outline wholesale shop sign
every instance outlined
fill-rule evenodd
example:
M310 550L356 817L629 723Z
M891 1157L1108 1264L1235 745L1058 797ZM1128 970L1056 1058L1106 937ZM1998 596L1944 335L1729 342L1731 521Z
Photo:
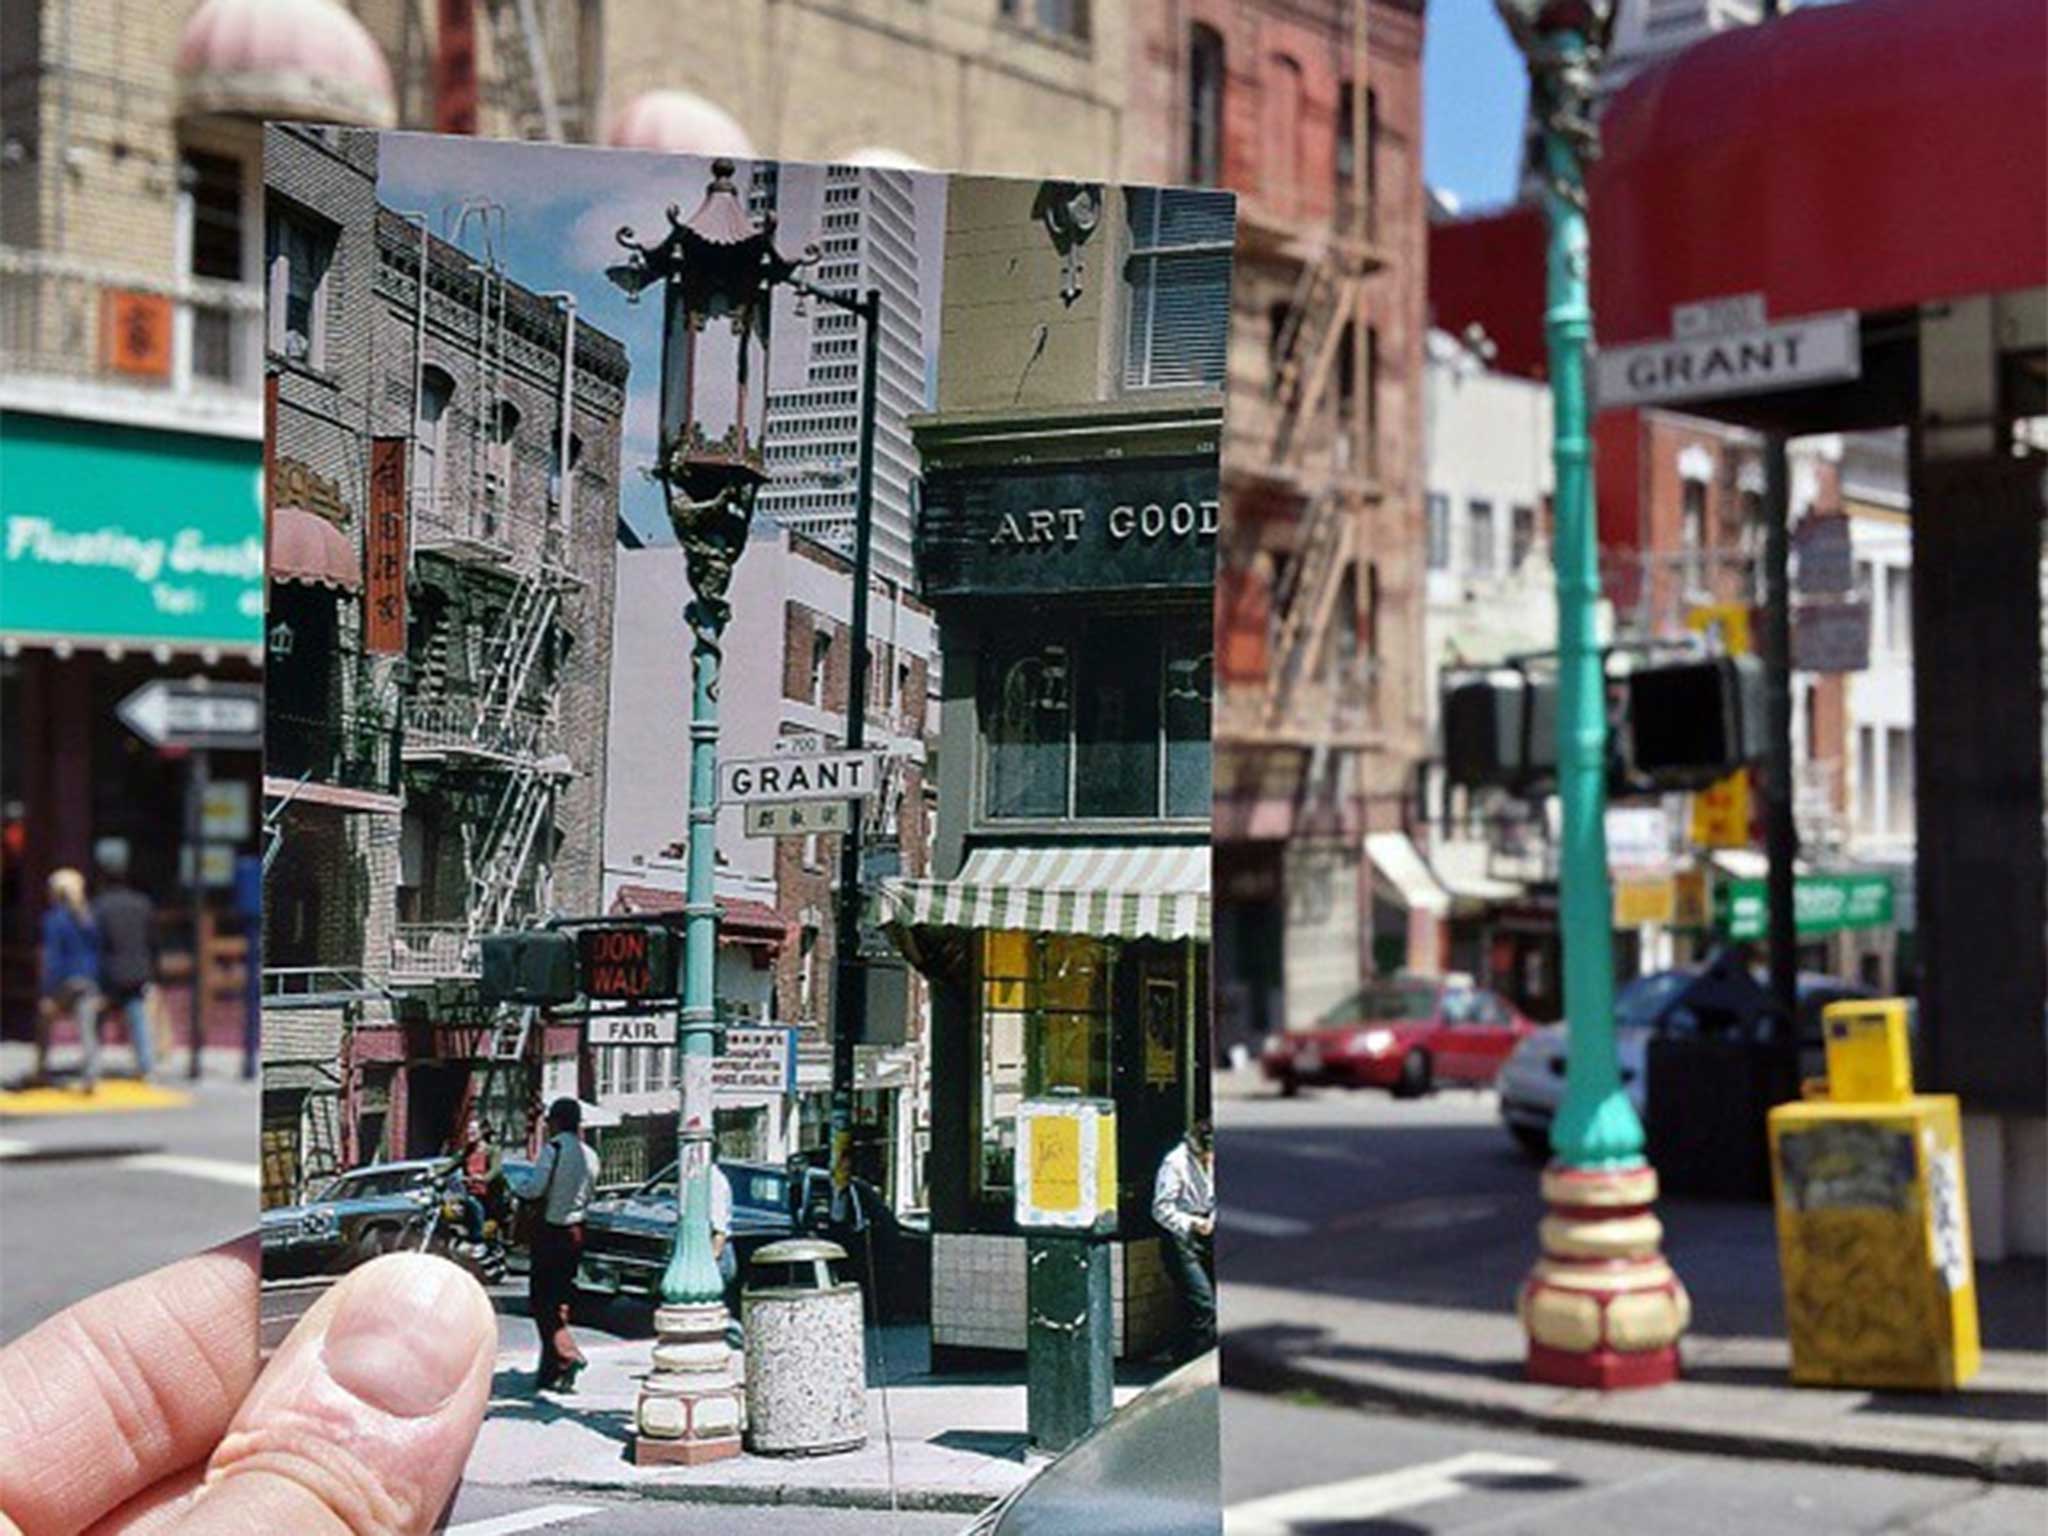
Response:
M4 631L15 637L132 644L255 649L262 644L264 558L260 447L251 443L10 413L0 425L0 585L5 591Z
M1217 464L1211 457L1099 462L1080 466L1033 466L935 472L928 480L920 533L928 594L1031 593L1211 587L1220 511Z
M1802 935L1819 935L1848 930L1888 927L1894 920L1893 882L1886 873L1797 876L1794 888L1795 930ZM1762 939L1768 930L1768 899L1766 882L1759 880L1731 880L1723 889L1725 936L1734 941Z

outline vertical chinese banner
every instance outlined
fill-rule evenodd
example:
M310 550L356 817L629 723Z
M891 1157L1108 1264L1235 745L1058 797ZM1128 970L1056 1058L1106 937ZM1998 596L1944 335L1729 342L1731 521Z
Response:
M407 440L403 437L377 437L372 440L368 526L365 632L366 650L372 654L394 656L406 653L406 556L405 453Z

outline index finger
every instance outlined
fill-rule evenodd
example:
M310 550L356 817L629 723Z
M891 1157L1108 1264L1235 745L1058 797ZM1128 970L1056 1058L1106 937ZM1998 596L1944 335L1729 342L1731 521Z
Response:
M258 1288L255 1239L247 1238L99 1293L46 1321L0 1352L0 1510L27 1532L64 1536L79 1531L159 1480L205 1459L226 1429L257 1373Z

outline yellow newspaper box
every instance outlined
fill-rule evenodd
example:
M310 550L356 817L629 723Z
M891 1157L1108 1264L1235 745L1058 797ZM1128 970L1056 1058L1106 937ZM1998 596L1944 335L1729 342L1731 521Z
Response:
M1954 1096L1912 1094L1903 1003L1833 1005L1825 1011L1830 1096L1777 1107L1768 1120L1792 1379L1796 1384L1952 1391L1971 1379L1980 1365L1978 1319L1968 1226L1958 1104Z

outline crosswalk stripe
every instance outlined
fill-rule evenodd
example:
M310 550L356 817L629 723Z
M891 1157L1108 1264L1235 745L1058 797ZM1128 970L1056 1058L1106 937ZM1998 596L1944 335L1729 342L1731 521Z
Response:
M461 1523L447 1527L445 1536L513 1536L517 1533L536 1530L580 1519L599 1512L599 1506L572 1504L547 1504L528 1510Z
M1478 1490L1472 1479L1492 1475L1539 1475L1556 1471L1556 1464L1540 1458L1473 1452L1425 1464L1277 1494L1231 1506L1225 1511L1224 1536L1291 1536L1335 1522L1354 1523Z
M1283 1238L1303 1236L1314 1230L1313 1224L1301 1219L1254 1211L1226 1207L1219 1210L1218 1225L1220 1230L1227 1233L1242 1232L1260 1236Z
M117 1159L117 1166L138 1171L163 1173L254 1189L261 1187L260 1169L252 1162L162 1153L143 1153Z

